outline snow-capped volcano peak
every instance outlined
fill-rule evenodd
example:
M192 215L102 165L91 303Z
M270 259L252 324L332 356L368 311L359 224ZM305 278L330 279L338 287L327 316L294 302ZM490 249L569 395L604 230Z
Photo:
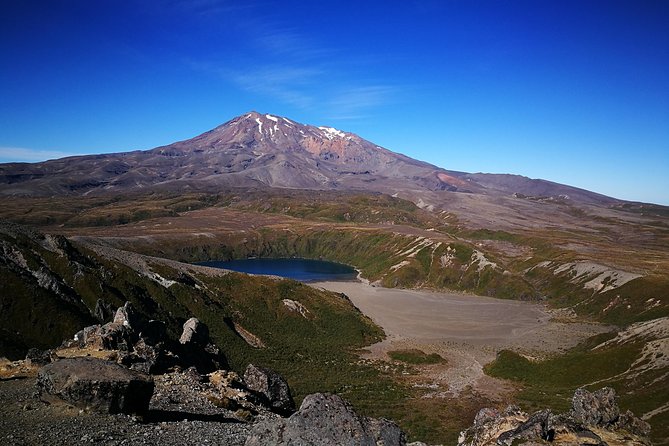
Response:
M344 140L348 141L352 139L356 136L354 135L329 126L321 126L317 127L309 125L300 124L287 118L276 115L268 114L263 114L253 111L232 120L214 130L221 131L231 125L237 128L244 128L244 133L255 132L258 139L267 139L273 141L278 141L282 139L305 138L315 138L329 141Z

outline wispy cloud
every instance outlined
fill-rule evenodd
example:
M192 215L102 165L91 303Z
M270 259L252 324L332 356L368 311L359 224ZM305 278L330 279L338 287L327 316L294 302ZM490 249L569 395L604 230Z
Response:
M36 162L76 155L78 154L59 151L11 147L0 147L0 162Z
M296 28L274 21L268 15L257 14L239 19L234 23L240 39L234 47L233 58L213 57L206 61L189 62L192 68L213 74L245 91L276 100L288 105L332 119L358 119L369 115L372 110L395 101L402 89L386 81L360 78L361 66L366 66L364 72L378 74L373 68L365 65L381 63L373 55L365 59L360 56L352 58L348 52L319 43L318 38L307 36Z
M313 39L308 39L293 28L276 27L266 23L254 21L253 27L254 33L252 39L254 45L265 55L269 57L289 57L291 61L298 61L311 62L318 61L336 56L336 50L326 47L317 45Z
M288 66L264 66L251 71L240 72L234 73L231 77L233 81L246 90L256 93L268 95L287 103L302 108L310 108L313 104L315 99L309 89L323 72L317 68L311 68Z
M165 3L156 3L156 6L162 8L171 8L179 13L188 14L192 14L200 16L213 16L252 7L254 4L248 1L243 3L237 1L225 0L169 0Z
M389 85L370 85L368 86L353 87L342 90L329 101L330 118L343 120L348 119L359 119L365 117L366 113L373 109L387 104L397 99L399 88Z
M270 97L302 109L310 109L320 100L318 91L324 80L331 77L331 73L325 62L333 54L332 50L321 46L299 33L296 29L275 24L269 20L256 17L242 24L249 38L247 43L261 62L242 69L219 71L222 75L246 91Z

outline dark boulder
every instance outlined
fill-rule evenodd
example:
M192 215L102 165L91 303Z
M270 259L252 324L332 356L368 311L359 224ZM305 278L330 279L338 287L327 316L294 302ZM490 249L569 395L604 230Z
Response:
M84 357L62 359L47 365L39 370L36 384L38 391L42 398L54 396L80 407L87 408L104 413L142 413L147 412L154 388L154 381L145 374L130 370L117 364L96 358Z
M253 427L250 435L246 441L245 446L271 445L276 446L284 445L299 446L303 445L318 446L338 445L343 446L375 446L379 445L390 446L406 445L405 434L393 423L384 419L373 419L359 416L340 396L316 393L306 397L298 411L288 418L270 419L258 423Z
M140 337L149 345L155 345L159 343L167 340L167 330L166 325L163 321L155 320L150 320L144 326L140 333Z
M243 378L247 388L253 392L258 396L274 411L281 414L289 414L295 411L295 404L288 385L281 375L270 369L249 364L245 371Z
M55 356L55 352L52 350L42 350L35 348L30 348L27 353L25 359L27 365L43 366L51 362Z

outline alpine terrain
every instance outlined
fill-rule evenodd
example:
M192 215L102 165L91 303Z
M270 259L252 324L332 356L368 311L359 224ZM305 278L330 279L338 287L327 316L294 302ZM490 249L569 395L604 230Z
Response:
M669 207L625 201L570 186L516 175L450 171L391 151L344 130L301 124L287 117L249 112L191 139L147 150L63 158L37 163L0 163L0 406L0 439L7 444L80 443L131 444L173 444L175 438L229 444L462 444L669 444ZM202 261L242 259L252 257L300 257L345 263L359 270L359 282L307 284L271 276L254 276L197 265ZM31 433L36 422L44 436Z

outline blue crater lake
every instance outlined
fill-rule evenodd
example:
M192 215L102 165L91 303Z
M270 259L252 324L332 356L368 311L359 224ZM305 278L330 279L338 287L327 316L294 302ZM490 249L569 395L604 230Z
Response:
M212 261L196 263L200 265L253 274L272 275L288 278L304 282L333 281L352 281L357 279L357 270L347 265L326 261L297 258L254 258L248 259L225 261Z

